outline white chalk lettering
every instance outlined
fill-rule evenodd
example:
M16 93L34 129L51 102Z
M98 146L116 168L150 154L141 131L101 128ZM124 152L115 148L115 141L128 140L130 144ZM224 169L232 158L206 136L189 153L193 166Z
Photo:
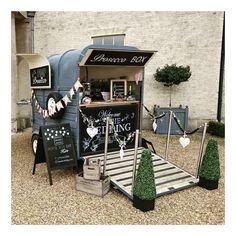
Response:
M94 62L101 62L116 63L123 63L128 59L124 58L118 58L106 57L105 54L99 54L95 56L94 57L92 60L89 61Z
M121 123L119 124L115 124L114 126L115 132L119 133L122 132L127 132L131 130L131 123L127 123L123 124ZM97 127L98 129L98 134L105 134L106 126L101 126ZM112 126L109 126L109 134L114 133Z
M147 56L134 56L131 60L130 62L133 63L144 63L145 59L146 61Z

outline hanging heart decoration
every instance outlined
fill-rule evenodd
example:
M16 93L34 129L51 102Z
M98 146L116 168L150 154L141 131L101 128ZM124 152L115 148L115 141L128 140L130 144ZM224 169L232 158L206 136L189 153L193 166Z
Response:
M153 127L153 131L156 132L157 127L157 123L154 121L152 125Z
M180 137L179 141L183 148L184 148L189 145L190 141L190 139L185 137Z
M92 138L97 135L98 131L98 128L94 127L88 127L86 130L89 136Z
M120 159L123 160L124 154L123 146L121 146L120 153Z
M134 77L136 84L137 86L138 84L138 82L141 81L142 73L140 72L136 72L138 73L135 73Z

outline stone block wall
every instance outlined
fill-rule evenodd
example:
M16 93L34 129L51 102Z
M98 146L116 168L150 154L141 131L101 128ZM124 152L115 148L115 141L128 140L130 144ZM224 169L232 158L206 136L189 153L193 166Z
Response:
M157 52L145 68L144 103L151 110L155 104L166 107L169 103L169 93L168 88L164 87L161 83L156 82L153 77L157 67L162 67L167 64L188 65L191 67L192 75L189 81L173 87L172 96L172 106L189 106L189 122L191 129L197 126L201 123L211 119L216 119L219 81L221 48L223 21L223 12L143 12L136 11L128 12L120 11L104 12L42 12L38 11L35 16L35 27L34 31L35 39L35 51L43 55L48 56L54 54L59 54L72 48L81 49L92 43L91 37L100 35L125 34L125 45L135 46L141 49L156 50ZM151 122L148 114L144 111L143 124L143 128L151 128Z

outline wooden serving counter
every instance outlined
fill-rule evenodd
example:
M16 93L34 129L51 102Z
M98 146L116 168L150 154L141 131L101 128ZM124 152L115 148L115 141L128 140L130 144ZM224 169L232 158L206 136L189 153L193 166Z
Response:
M80 104L80 107L90 107L103 106L110 105L108 106L122 105L135 104L133 103L137 104L141 102L137 100L121 100L119 101L95 101L91 103L87 104Z

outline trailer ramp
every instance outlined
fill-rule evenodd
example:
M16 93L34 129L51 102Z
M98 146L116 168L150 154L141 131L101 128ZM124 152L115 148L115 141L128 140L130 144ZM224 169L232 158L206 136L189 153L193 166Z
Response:
M155 177L156 189L157 197L177 191L181 190L197 185L199 180L195 177L189 173L176 166L163 158L153 153L153 164ZM109 175L111 179L111 183L114 187L118 189L128 197L133 200L132 192L131 188L132 188L133 165L134 153L134 148L124 150L124 156L122 160L120 159L119 151L111 152L107 153L106 171L106 175ZM82 158L100 159L103 168L103 163L104 153L84 157ZM141 154L144 148L139 146L137 154L137 168L140 160Z

